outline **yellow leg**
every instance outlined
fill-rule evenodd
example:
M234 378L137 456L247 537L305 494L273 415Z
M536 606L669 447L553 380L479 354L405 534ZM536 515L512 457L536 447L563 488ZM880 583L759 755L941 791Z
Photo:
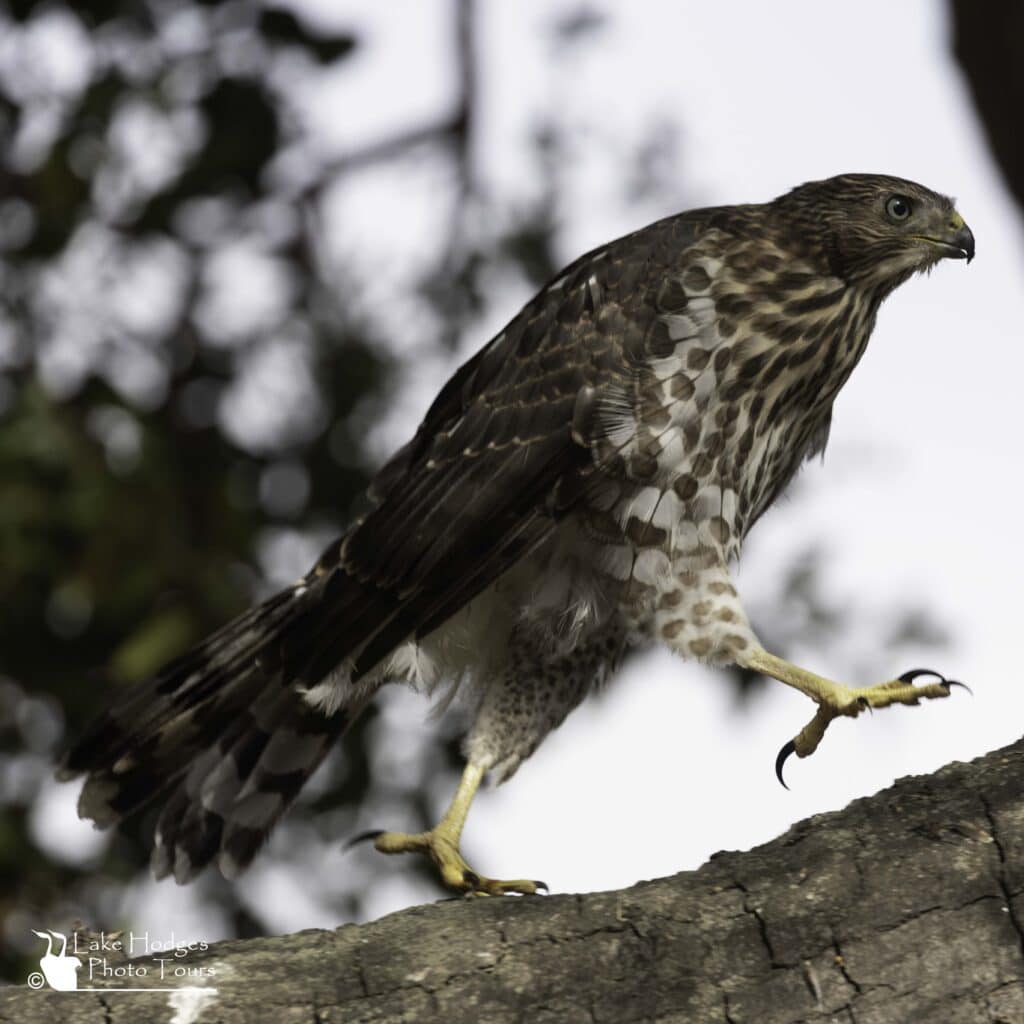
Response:
M431 830L417 834L385 832L376 835L374 845L378 851L389 854L408 852L418 852L429 856L438 868L442 882L448 887L470 895L501 895L511 893L531 894L548 887L542 882L530 880L496 880L485 877L471 869L460 853L460 841L467 814L484 775L484 768L470 762L466 766L455 794L441 821Z
M792 752L803 759L816 750L832 720L840 716L855 717L865 709L884 708L894 704L917 705L921 699L948 698L951 686L964 684L946 680L941 675L925 670L916 670L906 673L901 677L872 687L852 688L834 682L783 660L762 649L753 649L743 661L744 666L772 677L801 691L818 704L818 709L811 721L795 738L783 747L776 764L777 775L783 784L781 768L787 756ZM934 675L938 681L915 687L912 680L918 675Z

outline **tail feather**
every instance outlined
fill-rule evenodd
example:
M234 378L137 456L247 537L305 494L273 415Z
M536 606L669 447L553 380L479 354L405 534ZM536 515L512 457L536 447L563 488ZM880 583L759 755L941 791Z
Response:
M116 774L126 771L131 761L142 757L149 759L160 752L153 747L173 739L173 746L189 745L188 731L202 732L203 722L191 713L211 700L224 699L225 695L239 697L242 684L260 669L258 660L262 649L275 638L286 622L299 618L302 610L293 596L295 590L286 590L234 620L188 653L166 665L155 677L138 684L126 693L115 707L100 716L65 756L57 772L62 779L109 768Z
M62 761L59 776L87 775L79 802L79 814L106 828L153 800L161 803L151 863L157 878L169 874L184 883L214 860L226 876L234 877L249 864L267 836L335 742L368 702L368 687L360 687L329 716L307 704L295 677L295 664L282 650L281 640L317 636L339 610L324 603L321 580L306 580L239 617L148 681L135 687L93 725Z
M157 878L172 873L179 883L187 882L215 858L223 875L233 879L250 863L267 836L363 705L347 705L328 717L308 707L294 690L282 690L263 694L248 713L242 714L214 746L202 753L179 780L156 824L152 865Z

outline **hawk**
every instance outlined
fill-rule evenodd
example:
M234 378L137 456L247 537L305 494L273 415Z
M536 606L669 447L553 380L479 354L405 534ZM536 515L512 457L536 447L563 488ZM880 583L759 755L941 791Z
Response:
M945 257L972 259L975 239L949 199L911 181L882 175L850 174L802 185L769 203L700 209L663 219L580 257L544 288L443 386L413 438L380 470L369 489L370 508L298 582L247 612L116 702L64 757L62 776L87 775L78 811L102 828L149 803L159 803L151 865L183 883L213 861L228 878L243 870L321 760L385 682L399 680L433 695L458 689L473 710L461 783L438 825L423 834L372 833L378 851L425 853L448 886L470 894L535 893L542 882L490 879L470 868L458 848L468 809L486 772L504 782L584 697L612 674L627 646L656 640L687 659L754 670L798 689L818 705L812 720L779 754L811 755L834 717L949 695L951 682L924 669L860 690L833 682L765 651L751 627L729 571L746 534L808 459L826 446L834 400L866 348L880 303L901 283Z

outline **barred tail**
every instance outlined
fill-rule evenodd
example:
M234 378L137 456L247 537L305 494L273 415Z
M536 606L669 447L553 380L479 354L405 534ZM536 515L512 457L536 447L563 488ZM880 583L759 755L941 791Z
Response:
M63 760L58 774L64 778L88 775L79 802L79 815L107 828L151 801L161 803L151 864L158 878L172 873L179 884L188 881L213 860L226 877L234 877L250 863L268 834L330 749L367 703L367 687L356 688L329 716L307 705L282 654L309 630L317 631L325 608L319 588L302 583L250 610L148 681L133 688L118 704L100 717Z
M214 859L224 877L235 878L249 865L276 824L333 745L363 707L342 707L329 717L310 708L294 690L276 688L261 695L248 711L240 713L215 744L200 753L177 781L158 818L151 864L157 879L172 873L179 885L189 881Z

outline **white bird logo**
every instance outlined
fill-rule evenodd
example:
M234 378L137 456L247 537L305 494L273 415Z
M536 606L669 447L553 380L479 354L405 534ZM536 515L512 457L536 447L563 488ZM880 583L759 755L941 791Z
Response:
M78 985L77 973L81 966L80 958L66 955L67 938L64 934L52 931L40 932L33 929L33 934L47 941L47 950L40 961L40 966L46 981L51 988L58 991L72 991L77 989ZM60 953L53 955L52 944L55 937L60 939L62 943Z

